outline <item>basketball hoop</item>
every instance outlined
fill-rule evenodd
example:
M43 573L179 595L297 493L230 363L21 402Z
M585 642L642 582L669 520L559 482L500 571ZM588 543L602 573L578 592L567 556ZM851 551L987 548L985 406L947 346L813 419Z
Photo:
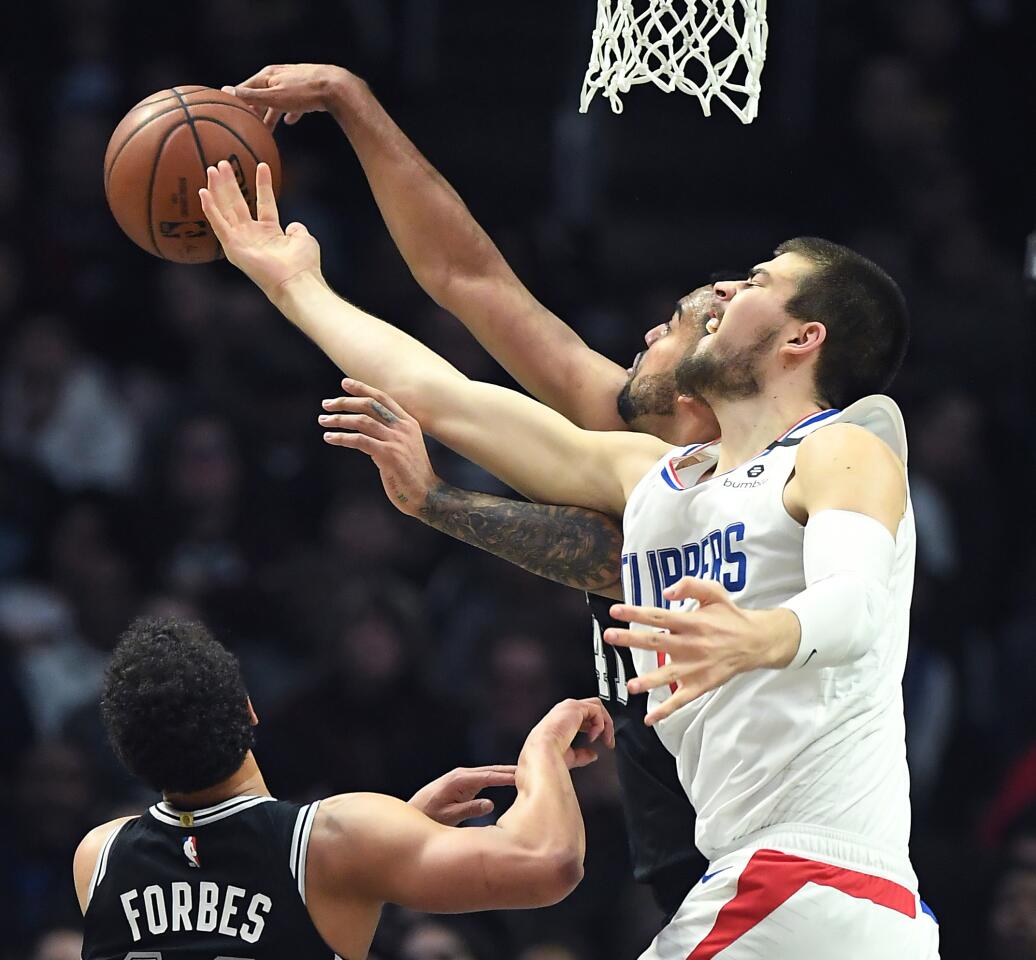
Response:
M624 109L619 95L628 93L633 85L651 82L665 92L677 90L697 97L706 116L710 116L713 97L725 103L746 125L756 117L767 41L766 0L599 0L590 58L581 94L580 109L584 114L597 90L603 92L616 115Z

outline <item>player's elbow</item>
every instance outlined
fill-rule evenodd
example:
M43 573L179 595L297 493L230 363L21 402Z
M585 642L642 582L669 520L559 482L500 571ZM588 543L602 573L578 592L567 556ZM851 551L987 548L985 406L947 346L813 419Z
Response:
M581 882L584 872L582 852L574 847L553 851L542 855L535 887L536 902L529 906L540 907L551 906L566 898Z
M583 878L583 852L579 844L561 842L548 845L524 846L513 849L504 857L497 856L487 874L491 884L498 889L494 899L504 901L509 908L531 909L553 905L566 898Z

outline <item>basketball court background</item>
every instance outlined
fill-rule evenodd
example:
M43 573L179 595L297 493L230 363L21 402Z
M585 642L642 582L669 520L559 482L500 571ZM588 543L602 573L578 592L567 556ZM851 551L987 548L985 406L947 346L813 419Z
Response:
M269 62L337 61L366 77L395 119L458 190L531 289L593 345L626 364L646 329L668 317L673 301L719 269L744 269L790 235L814 232L862 249L901 281L914 311L914 344L893 392L908 416L919 543L912 653L906 683L915 822L912 849L925 897L941 920L943 957L1036 957L1024 919L1036 910L1036 726L1029 683L1036 663L1033 526L1033 308L1025 299L1021 254L1036 217L1032 172L1033 12L1024 0L918 0L864 4L833 0L770 0L770 40L758 120L747 128L719 107L705 120L695 100L639 87L615 117L601 98L577 113L594 4L437 2L186 2L157 11L113 0L43 1L7 13L0 78L0 802L1 957L68 957L76 920L69 858L85 827L152 801L120 776L102 740L94 705L104 654L131 616L146 609L198 612L243 658L260 718L259 756L275 794L293 798L364 787L405 795L452 765L512 760L527 729L558 696L594 691L584 600L420 527L388 506L369 462L321 444L315 421L320 399L337 391L337 373L227 266L177 267L146 256L120 234L104 204L100 162L114 122L144 94L174 83L232 84ZM471 375L507 382L460 328L425 299L393 249L347 143L329 118L313 117L277 134L286 171L282 210L321 238L326 275L347 297L419 334ZM542 958L534 947L561 942L575 959L636 956L658 919L629 881L614 781L603 762L578 777L588 824L587 878L571 900L549 911L445 922L458 941L448 956ZM376 956L421 960L432 935L419 918L387 915ZM436 466L455 483L495 490L490 479L436 450ZM392 692L406 706L390 714L377 708ZM435 738L420 736L432 711L438 719Z

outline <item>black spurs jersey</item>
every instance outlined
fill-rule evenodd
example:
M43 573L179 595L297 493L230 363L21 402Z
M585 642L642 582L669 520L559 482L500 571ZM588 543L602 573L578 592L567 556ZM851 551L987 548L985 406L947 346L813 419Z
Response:
M117 828L102 847L90 885L84 924L83 960L331 960L335 956L317 932L307 912L304 899L306 854L317 803L302 806L263 796L241 796L201 810L180 811L163 802Z
M609 610L614 601L588 593L587 598L593 621L593 634L598 693L613 719L616 743L616 761L631 858L636 881L649 885L658 904L667 915L673 915L708 864L694 846L694 811L678 778L674 758L661 742L654 730L644 724L647 700L646 694L629 695L625 682L636 675L629 648L612 646L603 642L603 631L609 627L628 628L628 624L611 619Z

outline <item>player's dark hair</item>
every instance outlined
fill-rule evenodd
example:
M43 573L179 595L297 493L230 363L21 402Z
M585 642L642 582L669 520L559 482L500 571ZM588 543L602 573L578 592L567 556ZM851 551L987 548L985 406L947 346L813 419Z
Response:
M126 768L156 790L181 793L209 788L236 772L254 741L246 692L237 658L213 637L200 622L172 617L135 620L121 637L107 669L101 701L102 718L113 749Z
M864 396L885 391L898 371L906 351L909 335L909 319L905 299L898 285L887 273L867 258L845 247L823 239L808 237L798 237L781 244L774 254L794 253L807 259L813 267L798 283L796 291L786 305L787 312L796 319L824 323L826 338L821 348L816 369L816 388L819 400L834 407L842 408Z

